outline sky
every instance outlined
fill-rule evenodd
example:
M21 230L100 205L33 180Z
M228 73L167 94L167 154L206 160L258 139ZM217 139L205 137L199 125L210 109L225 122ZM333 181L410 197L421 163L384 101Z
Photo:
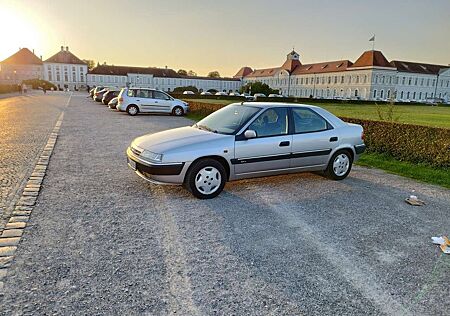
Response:
M129 0L125 1L105 0L0 0L0 61L16 52L21 47L28 47L46 59L58 52L62 45L66 46L81 59L91 59L97 62L118 65L168 67L174 69L195 70L200 76L216 70L223 76L232 76L243 66L263 68L280 66L294 46L300 57L301 63L306 63L347 59L354 62L364 51L373 48L369 38L376 34L375 49L381 50L388 59L415 61L450 65L450 0L444 0L282 0Z

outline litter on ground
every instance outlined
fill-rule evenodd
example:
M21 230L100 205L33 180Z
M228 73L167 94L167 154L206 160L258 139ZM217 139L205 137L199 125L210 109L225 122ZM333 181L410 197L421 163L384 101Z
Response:
M441 236L439 237L432 237L432 240L434 244L440 245L441 250L446 254L450 254L450 241L448 237L446 236Z

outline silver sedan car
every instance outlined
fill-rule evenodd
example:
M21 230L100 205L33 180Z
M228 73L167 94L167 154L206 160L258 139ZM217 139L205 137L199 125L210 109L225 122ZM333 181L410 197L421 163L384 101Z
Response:
M142 136L135 139L127 149L128 165L142 178L152 183L184 185L194 196L203 199L213 198L223 190L226 181L306 171L324 171L329 178L339 180L346 178L350 171L352 164L365 151L363 128L359 125L346 123L327 111L317 106L276 103L243 102L229 105L213 113L192 126L182 127Z

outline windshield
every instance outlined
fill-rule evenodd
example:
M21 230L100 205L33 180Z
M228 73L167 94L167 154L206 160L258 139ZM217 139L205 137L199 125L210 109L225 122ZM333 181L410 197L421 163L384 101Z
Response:
M210 131L216 133L232 135L239 131L240 128L244 125L258 112L259 112L260 108L251 106L237 105L229 105L213 113L206 117L202 120L195 124L194 127Z

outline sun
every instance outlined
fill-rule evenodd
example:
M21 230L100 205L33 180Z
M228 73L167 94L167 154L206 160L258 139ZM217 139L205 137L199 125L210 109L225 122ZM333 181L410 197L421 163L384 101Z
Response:
M42 43L40 43L40 36L38 28L33 22L31 18L24 15L12 8L6 7L0 4L0 61L8 57L14 53L20 48L26 47L31 50L35 48L42 47Z

